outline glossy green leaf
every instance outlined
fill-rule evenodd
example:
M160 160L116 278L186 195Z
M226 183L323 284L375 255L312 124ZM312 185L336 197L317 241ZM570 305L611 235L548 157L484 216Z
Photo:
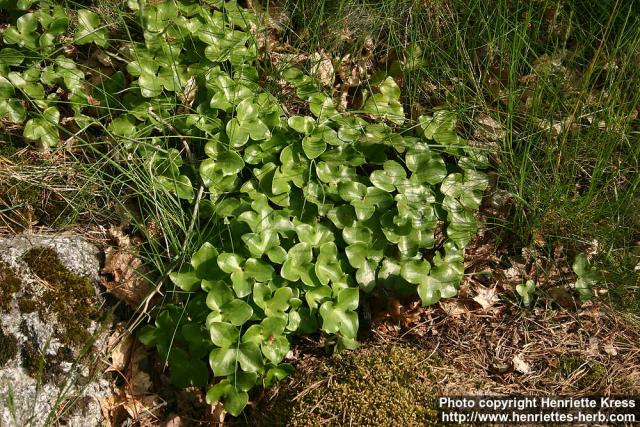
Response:
M230 323L220 322L214 322L209 326L209 330L211 337L211 339L214 344L219 347L229 347L237 341L239 337L239 333L238 329L234 325Z
M169 277L172 282L181 289L186 292L192 292L198 289L201 283L201 279L197 275L195 271L191 270L184 270L180 272L174 272L170 273Z

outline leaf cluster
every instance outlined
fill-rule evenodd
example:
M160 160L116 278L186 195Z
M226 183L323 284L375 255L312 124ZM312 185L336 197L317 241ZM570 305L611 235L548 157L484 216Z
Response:
M256 17L233 2L214 1L212 6L186 0L155 1L129 0L129 6L137 13L144 39L113 46L96 13L79 10L73 44L94 46L110 61L121 61L121 66L89 82L84 69L65 53L63 37L70 20L60 7L44 5L31 13L28 9L1 33L4 43L0 56L0 115L14 122L25 122L24 136L49 148L58 145L62 109L71 116L80 129L99 129L106 137L124 141L132 153L145 159L159 189L187 202L199 202L195 195L205 193L210 209L201 209L201 215L215 218L226 228L219 238L206 243L192 256L189 264L169 276L180 296L160 309L154 323L141 331L141 341L155 346L168 363L173 381L180 386L206 386L216 379L206 398L211 402L222 400L230 413L237 416L248 402L248 392L257 384L267 386L291 373L291 366L284 362L293 335L322 332L335 341L337 351L357 347L359 298L379 287L402 293L418 293L425 306L456 295L463 273L463 250L478 227L474 216L487 184L485 155L457 134L455 114L442 110L408 125L397 84L391 76L380 83L358 111L338 112L332 99L313 78L293 67L285 70L281 77L308 106L309 114L287 117L278 99L263 90L257 68Z

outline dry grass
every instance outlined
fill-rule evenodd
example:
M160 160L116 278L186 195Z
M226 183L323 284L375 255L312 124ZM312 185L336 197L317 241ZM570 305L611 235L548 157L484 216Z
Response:
M388 342L408 340L422 347L428 352L436 352L444 362L443 367L433 367L439 374L439 392L444 395L469 394L473 390L484 393L565 395L582 396L597 394L638 394L640 390L640 339L639 318L619 313L597 304L591 304L577 312L560 309L541 309L525 310L511 305L501 304L487 309L463 310L447 313L441 307L427 308L407 331L384 323L378 324L375 333L378 339Z

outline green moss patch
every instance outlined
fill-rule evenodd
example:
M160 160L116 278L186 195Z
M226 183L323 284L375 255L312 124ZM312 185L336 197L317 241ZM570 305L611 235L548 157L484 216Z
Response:
M414 426L434 425L437 420L437 413L434 409L434 379L429 367L431 363L429 354L415 348L399 346L370 347L325 360L316 359L302 363L292 380L272 399L265 403L259 403L248 417L254 425L277 425L300 426L337 425L378 426L385 425Z
M0 262L0 310L5 311L9 309L14 294L21 289L21 280L9 265L1 261Z
M14 335L6 334L0 326L0 368L4 366L5 364L16 356L18 349L18 343L16 338Z
M61 263L56 252L48 248L35 248L26 252L22 258L34 274L45 282L42 291L38 295L35 288L38 284L33 284L31 288L25 289L25 293L19 300L19 306L24 311L37 311L43 318L48 315L53 315L58 321L61 327L57 332L57 337L64 345L83 345L91 336L89 330L92 320L99 318L99 303L96 297L95 289L89 280L70 271Z
M607 374L607 368L601 363L594 360L587 360L581 357L569 356L559 358L558 371L563 378L568 379L576 375L575 383L575 387L579 389L585 389L601 383Z
M58 193L31 183L4 176L0 183L0 207L4 208L3 213L0 217L0 226L5 226L13 228L26 229L34 224L41 224L55 227L59 225L59 219L68 207L68 203Z
M44 354L30 341L24 343L21 352L22 366L31 377L37 379L38 382L45 383L55 382L65 374L61 364L64 362L73 362L74 358L73 351L67 347L60 348L57 353L52 355L48 354Z

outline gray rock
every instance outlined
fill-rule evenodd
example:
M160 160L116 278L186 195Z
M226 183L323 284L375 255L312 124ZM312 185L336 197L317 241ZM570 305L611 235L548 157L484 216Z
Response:
M99 249L77 236L45 235L23 235L10 238L0 238L0 265L6 272L0 274L0 303L0 339L4 338L9 345L0 344L0 426L41 426L55 424L62 420L66 426L99 426L103 420L98 399L112 395L111 382L101 374L105 370L100 365L100 349L104 349L109 325L101 325L97 320L102 299L97 285L100 265L98 257ZM69 276L80 283L80 292L95 293L87 298L75 300L73 287L58 286L60 280L37 276L33 271L58 264L54 259L42 259L42 265L37 265L38 258L29 265L22 257L32 249L48 248L54 251L60 264L64 265L63 274L75 273ZM19 279L20 288L7 293L8 274ZM85 333L88 339L96 338L88 352L76 337ZM83 323L82 317L87 311L87 304L95 304L95 316ZM73 339L65 336L66 332L74 332ZM58 287L61 293L57 298Z

